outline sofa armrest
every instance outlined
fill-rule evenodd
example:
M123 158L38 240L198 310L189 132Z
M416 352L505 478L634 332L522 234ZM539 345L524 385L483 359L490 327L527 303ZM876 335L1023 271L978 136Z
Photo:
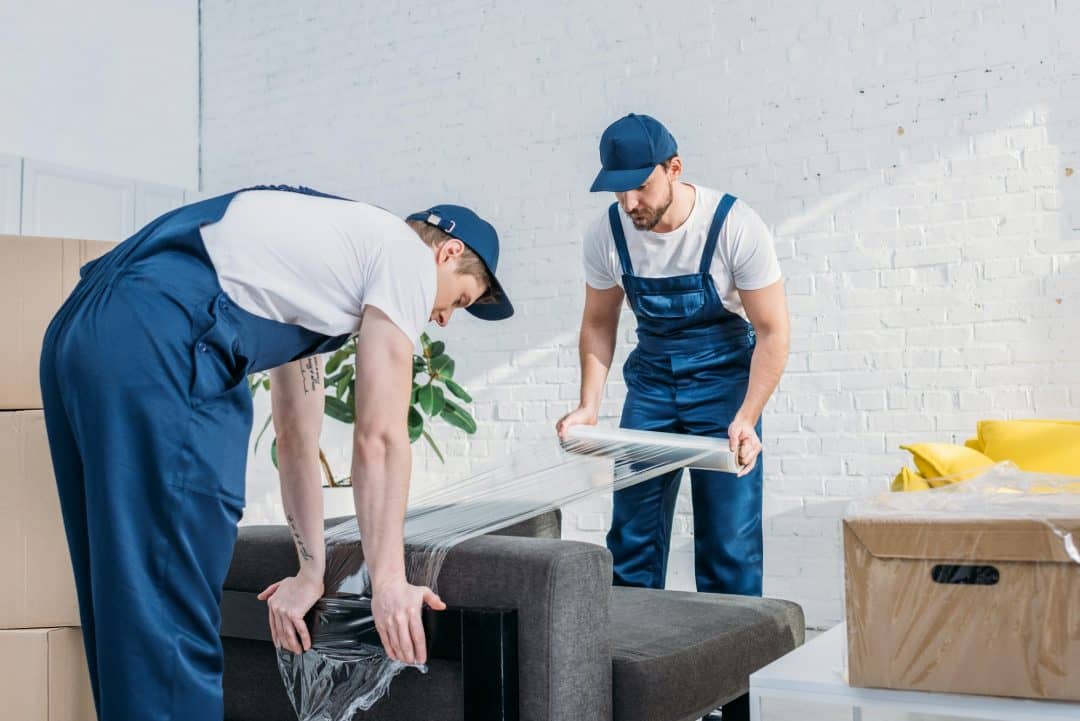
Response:
M456 545L447 555L438 580L438 593L448 605L464 608L515 608L518 616L520 714L522 720L574 719L584 721L609 721L612 717L611 643L609 621L611 558L606 548L578 542L529 538L482 536Z

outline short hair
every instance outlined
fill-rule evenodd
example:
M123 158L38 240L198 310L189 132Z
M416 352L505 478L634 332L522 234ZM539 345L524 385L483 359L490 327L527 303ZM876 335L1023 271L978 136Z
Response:
M466 245L458 263L457 273L472 276L488 290L474 303L485 304L495 303L496 300L492 294L493 284L491 276L484 262L472 249ZM454 237L437 227L422 220L407 220L406 222L419 236L423 242L433 249L438 248Z

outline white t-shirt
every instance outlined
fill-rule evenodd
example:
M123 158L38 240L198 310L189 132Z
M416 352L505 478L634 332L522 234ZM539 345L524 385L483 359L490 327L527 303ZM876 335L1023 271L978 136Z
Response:
M403 220L382 209L363 203L276 190L256 190L239 193L231 202L221 221L201 228L202 238L223 289L242 309L265 318L296 325L330 336L357 333L365 306L377 307L415 343L430 319L438 286L433 252Z
M782 278L773 237L761 217L739 199L731 208L720 232L710 270L718 294L725 309L747 319L737 290L756 290L773 284ZM644 277L666 277L697 273L713 216L723 196L721 192L695 185L695 205L687 219L678 229L665 233L638 230L620 206L619 214L626 239L634 275ZM584 262L587 285L600 290L622 285L622 270L607 212L586 230L584 241Z

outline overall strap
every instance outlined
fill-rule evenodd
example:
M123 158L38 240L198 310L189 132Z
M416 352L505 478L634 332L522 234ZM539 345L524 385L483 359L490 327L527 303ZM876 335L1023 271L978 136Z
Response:
M627 246L626 240L618 210L618 203L613 203L609 208L608 214L615 245L620 259L622 270L625 275L633 275L633 269Z
M718 205L708 231L707 239L699 267L699 273L709 273L720 231L730 210L736 200L735 196L725 194Z

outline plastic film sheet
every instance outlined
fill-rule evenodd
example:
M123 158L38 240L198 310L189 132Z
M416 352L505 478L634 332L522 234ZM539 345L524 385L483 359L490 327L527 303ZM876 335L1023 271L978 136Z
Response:
M1009 464L998 464L974 479L924 491L887 494L853 503L843 521L848 681L859 686L1080 701L1080 478L1026 473Z
M520 448L507 463L410 500L405 522L406 570L410 583L429 586L437 592L437 578L448 551L460 542L500 529L596 494L612 492L678 468L702 465L732 464L726 440L696 439L692 442L671 434L622 434L617 431L579 437ZM372 593L355 518L326 531L326 595L312 612L312 649L298 656L284 649L278 652L279 669L300 721L349 721L357 710L367 710L388 692L393 678L408 666L389 659L378 644L371 615L357 619L356 608L366 609Z

